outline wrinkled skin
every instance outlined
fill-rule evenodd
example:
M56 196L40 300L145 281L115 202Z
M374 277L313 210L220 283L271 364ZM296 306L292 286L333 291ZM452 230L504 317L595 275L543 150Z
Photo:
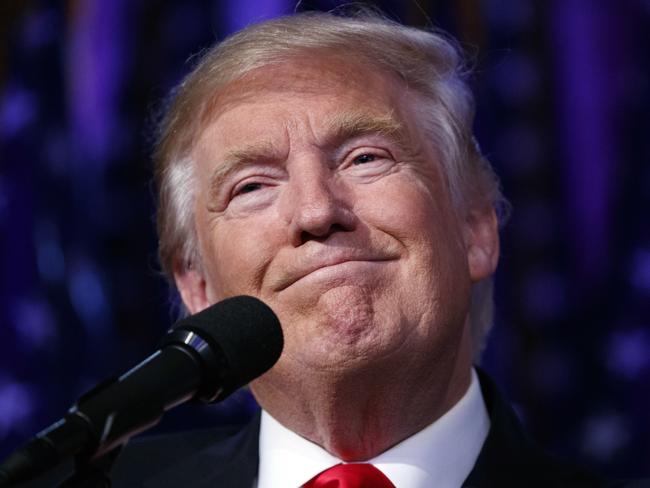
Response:
M460 398L469 384L472 351L466 323L471 284L490 275L497 265L498 241L493 210L477 209L459 217L452 206L448 186L436 157L420 126L418 110L422 102L400 82L376 69L325 58L296 60L279 67L263 68L232 84L220 96L219 107L193 152L198 187L194 212L202 262L176 269L176 281L186 305L194 313L226 297L244 294L260 297L278 314L285 334L285 350L275 368L251 384L259 403L283 424L345 460L367 460L434 421Z

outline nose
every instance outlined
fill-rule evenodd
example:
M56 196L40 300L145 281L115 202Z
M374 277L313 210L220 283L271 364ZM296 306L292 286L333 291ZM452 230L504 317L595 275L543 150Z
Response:
M324 240L334 233L339 232L348 232L354 230L357 219L348 201L346 190L340 182L336 181L335 175L326 167L314 168L303 168L298 169L298 174L292 175L289 185L287 198L285 203L289 220L288 230L291 243L297 247L311 240Z

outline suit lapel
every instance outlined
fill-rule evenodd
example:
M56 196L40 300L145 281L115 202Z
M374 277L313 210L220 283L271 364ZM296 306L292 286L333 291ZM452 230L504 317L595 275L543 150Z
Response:
M477 488L499 486L524 486L528 488L569 487L588 487L593 488L607 486L602 479L567 464L546 454L527 436L514 411L501 395L497 387L486 373L477 368L483 395L491 422L490 431L472 471L462 486L466 488Z
M527 439L516 415L512 409L502 397L493 381L481 370L477 368L482 392L490 418L490 430L473 469L463 485L464 488L470 488L488 486L509 481L513 466L519 465L530 456L531 442Z
M236 435L227 439L210 445L179 460L146 480L143 486L147 488L176 488L180 486L190 488L216 487L251 488L257 475L259 454L258 445L260 418L259 412L249 425Z

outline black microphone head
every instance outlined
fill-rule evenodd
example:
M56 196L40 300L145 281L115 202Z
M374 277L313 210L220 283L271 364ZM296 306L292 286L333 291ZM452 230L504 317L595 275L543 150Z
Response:
M257 298L246 296L237 296L219 302L198 313L180 320L174 325L170 339L180 331L186 331L194 333L207 343L211 351L200 351L205 369L203 384L199 392L198 398L204 401L221 401L237 389L247 384L267 371L278 361L283 348L283 335L279 320L271 308ZM217 362L211 360L205 361L206 354L216 354ZM164 340L172 344L175 340Z

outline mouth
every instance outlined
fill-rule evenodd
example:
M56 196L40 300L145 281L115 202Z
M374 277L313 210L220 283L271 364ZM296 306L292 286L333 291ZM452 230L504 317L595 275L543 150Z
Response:
M340 278L347 274L362 273L365 271L364 266L369 266L376 265L396 260L396 257L339 257L337 258L326 259L301 268L293 272L286 273L279 282L276 291L282 291L290 287L296 283L310 277L338 277Z

